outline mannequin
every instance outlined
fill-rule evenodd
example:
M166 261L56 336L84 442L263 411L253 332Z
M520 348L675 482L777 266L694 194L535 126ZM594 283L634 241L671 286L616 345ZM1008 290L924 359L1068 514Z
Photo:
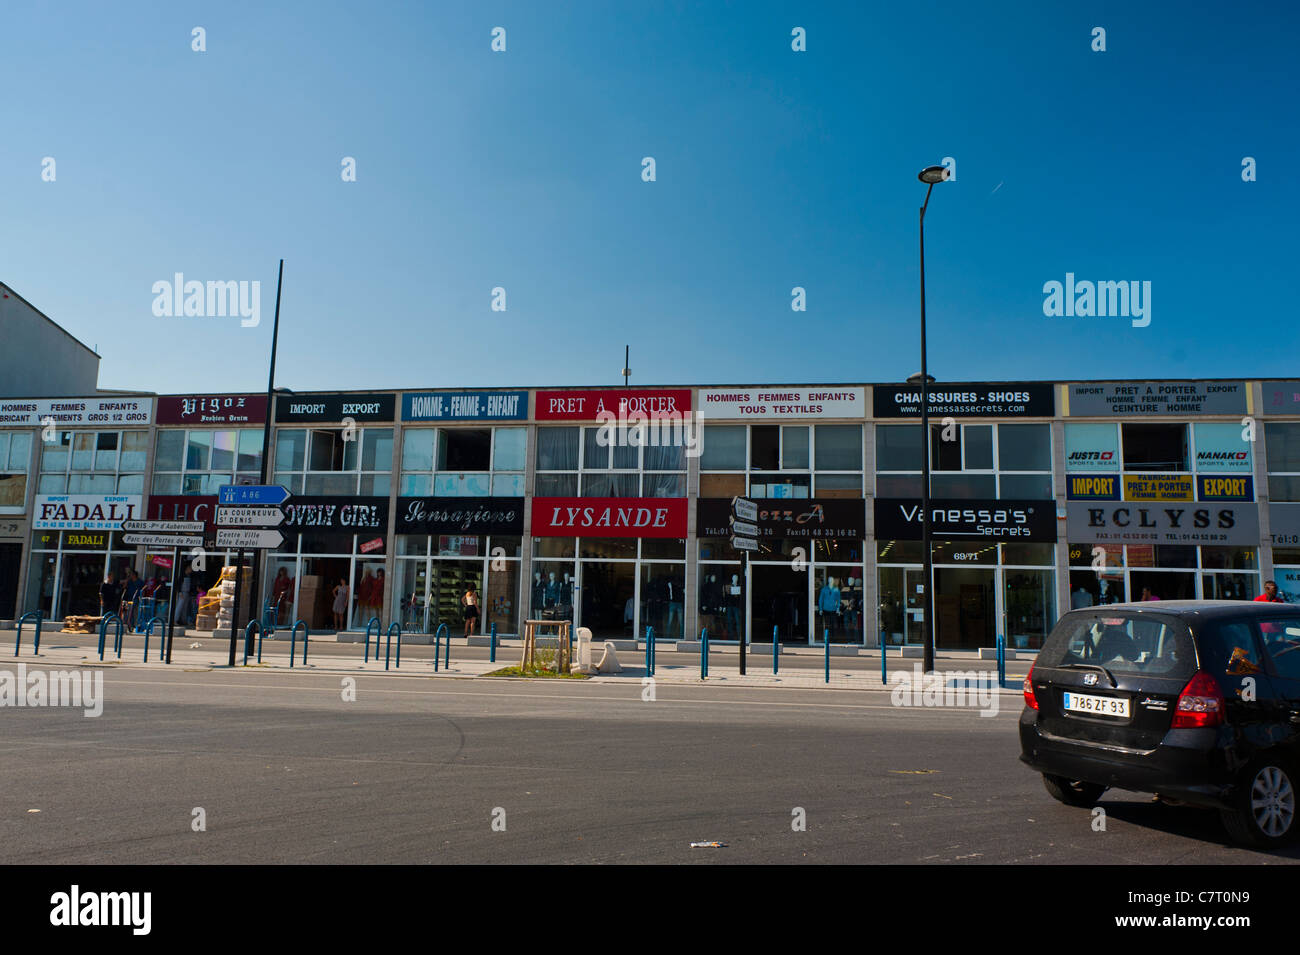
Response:
M563 574L563 584L560 590L560 597L559 602L566 605L570 605L573 603L572 584L571 578L569 573Z
M838 579L830 576L819 592L817 606L820 616L820 629L829 633L832 638L839 635L841 602L841 592L838 587Z
M531 595L531 613L535 619L538 616L545 605L545 594L546 588L540 572L535 571L533 575L533 581Z
M545 607L549 607L553 606L559 602L560 590L560 586L557 581L555 571L550 571L548 575L544 593L544 603Z
M856 643L860 642L859 631L859 622L861 606L861 597L857 588L858 580L850 576L846 582L845 590L841 594L843 615L850 641Z
M666 631L669 637L681 638L684 620L683 611L684 589L680 582L670 578L666 580L668 611ZM676 629L674 629L674 616L676 620Z
M739 639L741 630L740 610L741 590L739 575L732 574L730 585L724 587L723 600L727 633L728 638Z

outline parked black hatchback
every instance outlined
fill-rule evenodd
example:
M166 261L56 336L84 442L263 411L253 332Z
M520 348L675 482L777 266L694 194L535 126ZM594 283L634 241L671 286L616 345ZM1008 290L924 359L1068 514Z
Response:
M1220 810L1226 828L1235 840L1263 847L1278 847L1300 835L1297 810L1300 758L1300 605L1219 601L1160 601L1110 605L1071 611L1058 620L1024 682L1025 709L1020 720L1021 760L1042 774L1048 793L1066 804L1091 807L1108 787L1156 793L1163 797Z

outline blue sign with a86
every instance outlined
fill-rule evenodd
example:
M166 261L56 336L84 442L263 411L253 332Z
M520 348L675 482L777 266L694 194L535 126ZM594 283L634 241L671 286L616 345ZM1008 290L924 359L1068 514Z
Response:
M278 505L290 497L290 493L285 487L277 485L238 485L234 486L220 486L218 504L225 505Z

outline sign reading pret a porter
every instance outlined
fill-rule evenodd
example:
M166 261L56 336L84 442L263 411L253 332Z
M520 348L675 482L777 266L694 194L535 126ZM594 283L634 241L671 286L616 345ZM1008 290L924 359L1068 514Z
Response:
M89 425L98 426L150 424L153 416L153 398L96 397L90 398L29 399L0 399L0 427L39 427L45 419L52 419L56 425Z
M1260 541L1257 504L1220 505L1124 504L1105 505L1071 501L1067 506L1068 537L1071 542L1088 543L1222 544L1233 545L1258 545Z
M443 392L409 393L402 396L402 421L443 420L509 420L526 419L528 404L526 391L509 391L505 392Z
M643 416L650 419L683 417L691 412L691 391L687 389L607 389L603 390L559 391L537 391L535 401L535 419L540 420L596 420L599 414L607 413L620 417Z
M865 391L862 387L850 388L838 388L831 386L789 388L777 386L769 388L701 389L699 393L699 416L704 419L758 419L767 420L817 418L862 418L865 412Z
M687 538L687 500L683 498L533 498L531 531L533 536Z
M123 521L135 519L140 516L142 498L138 495L36 495L33 528L38 529L86 530L111 530L120 528Z
M931 539L935 540L972 538L1040 542L1054 542L1057 538L1055 503L1051 500L956 500L931 501ZM921 540L923 534L921 501L917 499L877 498L874 503L875 539Z
M400 497L398 501L396 533L471 535L494 534L523 534L524 497Z
M196 425L261 424L266 420L266 395L248 394L166 396L158 397L157 424Z
M340 422L347 418L360 422L372 421L381 422L390 422L394 420L395 394L325 394L280 394L275 397L275 421L287 423L304 422Z
M1123 500L1136 502L1149 501L1190 501L1194 499L1194 488L1191 474L1146 474L1144 475L1124 475Z
M756 508L752 523L757 525L759 539L776 538L861 539L865 534L865 502L861 499L818 498L800 499L760 499L753 500ZM697 506L697 537L726 537L732 534L733 505L730 498L701 498Z
M1245 414L1247 409L1246 385L1242 382L1176 381L1089 383L1068 385L1068 415L1083 416L1195 414Z
M957 415L1051 417L1055 414L1054 390L1052 384L1036 383L934 383L928 387L929 415ZM919 417L921 405L921 389L913 384L873 385L873 413L876 418Z

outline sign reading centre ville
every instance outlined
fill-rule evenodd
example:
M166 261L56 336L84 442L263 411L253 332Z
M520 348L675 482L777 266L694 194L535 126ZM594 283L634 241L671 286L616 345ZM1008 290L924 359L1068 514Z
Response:
M1226 414L1241 415L1247 413L1247 392L1244 382L1172 381L1074 384L1068 386L1068 415L1073 416L1093 416L1191 414Z
M101 426L151 423L153 414L153 397L96 397L95 398L23 399L0 399L0 426L9 427L40 426L45 419L52 419L56 425L80 424Z
M990 539L1011 539L1035 542L1056 542L1057 536L1055 503L1051 500L962 500L931 501L931 540ZM877 539L922 540L922 512L920 499L877 498L874 503L875 535Z
M266 396L262 394L237 394L229 395L162 396L158 398L157 423L161 425L210 425L263 424L266 419Z
M1258 545L1260 540L1257 504L1195 506L1191 505L1101 504L1070 502L1066 504L1068 536L1071 543L1132 543Z
M404 394L402 401L402 421L451 420L515 420L527 418L528 396L527 391L505 391L501 392L433 392Z
M753 523L757 525L759 539L785 538L860 539L865 536L865 505L862 499L809 498L792 500L782 499L755 499L756 513ZM731 498L702 498L697 503L697 537L723 537L732 535L731 520L733 512Z
M818 418L862 418L865 413L865 389L861 387L840 388L817 386L795 388L775 387L768 389L745 388L739 389L701 389L699 393L699 416L704 419L743 419L772 420Z
M123 521L137 519L142 511L141 495L36 495L33 528L40 530L110 530L119 529Z
M596 390L536 391L535 420L558 420L593 421L604 412L622 418L640 414L650 419L685 417L691 412L691 389L611 389Z
M521 535L523 531L524 501L523 497L400 497L398 501L396 534L432 534L469 535L500 534Z
M954 415L1050 417L1055 414L1054 387L1046 383L935 383L928 386L929 415ZM920 416L921 389L913 384L873 385L873 415L879 419Z
M688 523L687 498L533 498L531 535L538 537L611 537L686 538ZM725 503L730 513L730 500Z
M349 394L326 393L301 395L291 394L280 394L275 397L275 421L285 423L340 422L347 418L360 422L390 422L394 420L395 404L395 394Z

